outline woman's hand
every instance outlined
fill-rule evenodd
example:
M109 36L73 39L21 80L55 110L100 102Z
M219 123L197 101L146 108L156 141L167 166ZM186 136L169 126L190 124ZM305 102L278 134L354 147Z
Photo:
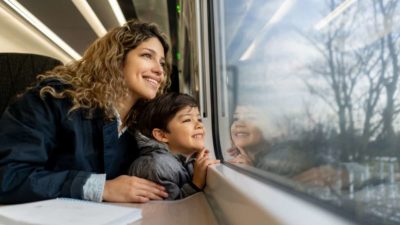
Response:
M133 176L122 175L112 180L107 180L105 184L103 195L103 201L114 202L137 203L142 203L146 202L150 200L161 200L169 195L165 192L165 188L151 181Z
M209 153L207 149L204 149L200 151L196 157L196 160L194 164L194 172L192 180L192 183L198 187L199 189L203 189L203 188L205 184L207 172L207 167L214 164L218 164L221 160L215 160L209 159L208 154Z

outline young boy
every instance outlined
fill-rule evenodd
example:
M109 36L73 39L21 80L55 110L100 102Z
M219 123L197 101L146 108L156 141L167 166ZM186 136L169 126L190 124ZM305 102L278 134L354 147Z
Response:
M213 160L208 158L208 151L204 147L204 139L205 131L200 116L198 106L195 99L188 95L175 93L167 93L156 98L148 103L139 114L137 118L137 123L138 130L135 134L140 151L140 155L132 164L128 174L151 180L165 187L169 195L167 199L171 200L184 198L197 192L202 190L205 184L206 174L208 165L219 163L219 160Z

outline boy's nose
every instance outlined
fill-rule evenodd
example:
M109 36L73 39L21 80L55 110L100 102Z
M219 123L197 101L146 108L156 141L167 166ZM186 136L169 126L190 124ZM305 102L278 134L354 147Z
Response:
M198 129L203 128L203 126L202 122L197 122L195 128Z
M233 122L233 126L238 127L244 127L245 125L245 121L241 120L237 120Z

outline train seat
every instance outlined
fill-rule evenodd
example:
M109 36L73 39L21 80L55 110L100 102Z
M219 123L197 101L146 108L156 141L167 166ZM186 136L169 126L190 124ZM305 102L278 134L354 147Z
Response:
M3 113L8 104L12 101L13 97L20 93L30 84L34 81L37 75L53 68L58 65L62 65L62 62L56 59L46 56L27 53L0 53L0 115Z

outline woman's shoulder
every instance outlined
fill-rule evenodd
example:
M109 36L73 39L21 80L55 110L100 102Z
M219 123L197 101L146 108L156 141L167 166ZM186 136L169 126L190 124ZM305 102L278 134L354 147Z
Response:
M57 92L61 92L67 89L71 89L71 85L66 83L59 79L55 78L47 78L42 80L38 80L30 86L26 88L24 92L19 94L17 98L15 100L25 97L31 98L32 97L39 97L43 100L49 100L45 97L49 96L46 93L43 97L41 94L42 89L49 87L53 89L53 90Z
M54 77L50 77L42 80L39 80L33 88L39 90L45 87L51 87L55 89L56 91L60 91L71 88L71 84L69 84L62 80L58 78Z
M11 101L9 105L8 110L13 113L21 112L23 111L27 113L31 112L31 114L39 113L43 114L44 112L55 111L53 110L62 111L68 111L71 104L71 99L61 99L52 97L48 95L42 95L41 92L42 88L49 86L53 88L54 90L59 91L63 90L69 86L57 79L47 79L38 82L32 86L28 88L24 93L18 95Z

